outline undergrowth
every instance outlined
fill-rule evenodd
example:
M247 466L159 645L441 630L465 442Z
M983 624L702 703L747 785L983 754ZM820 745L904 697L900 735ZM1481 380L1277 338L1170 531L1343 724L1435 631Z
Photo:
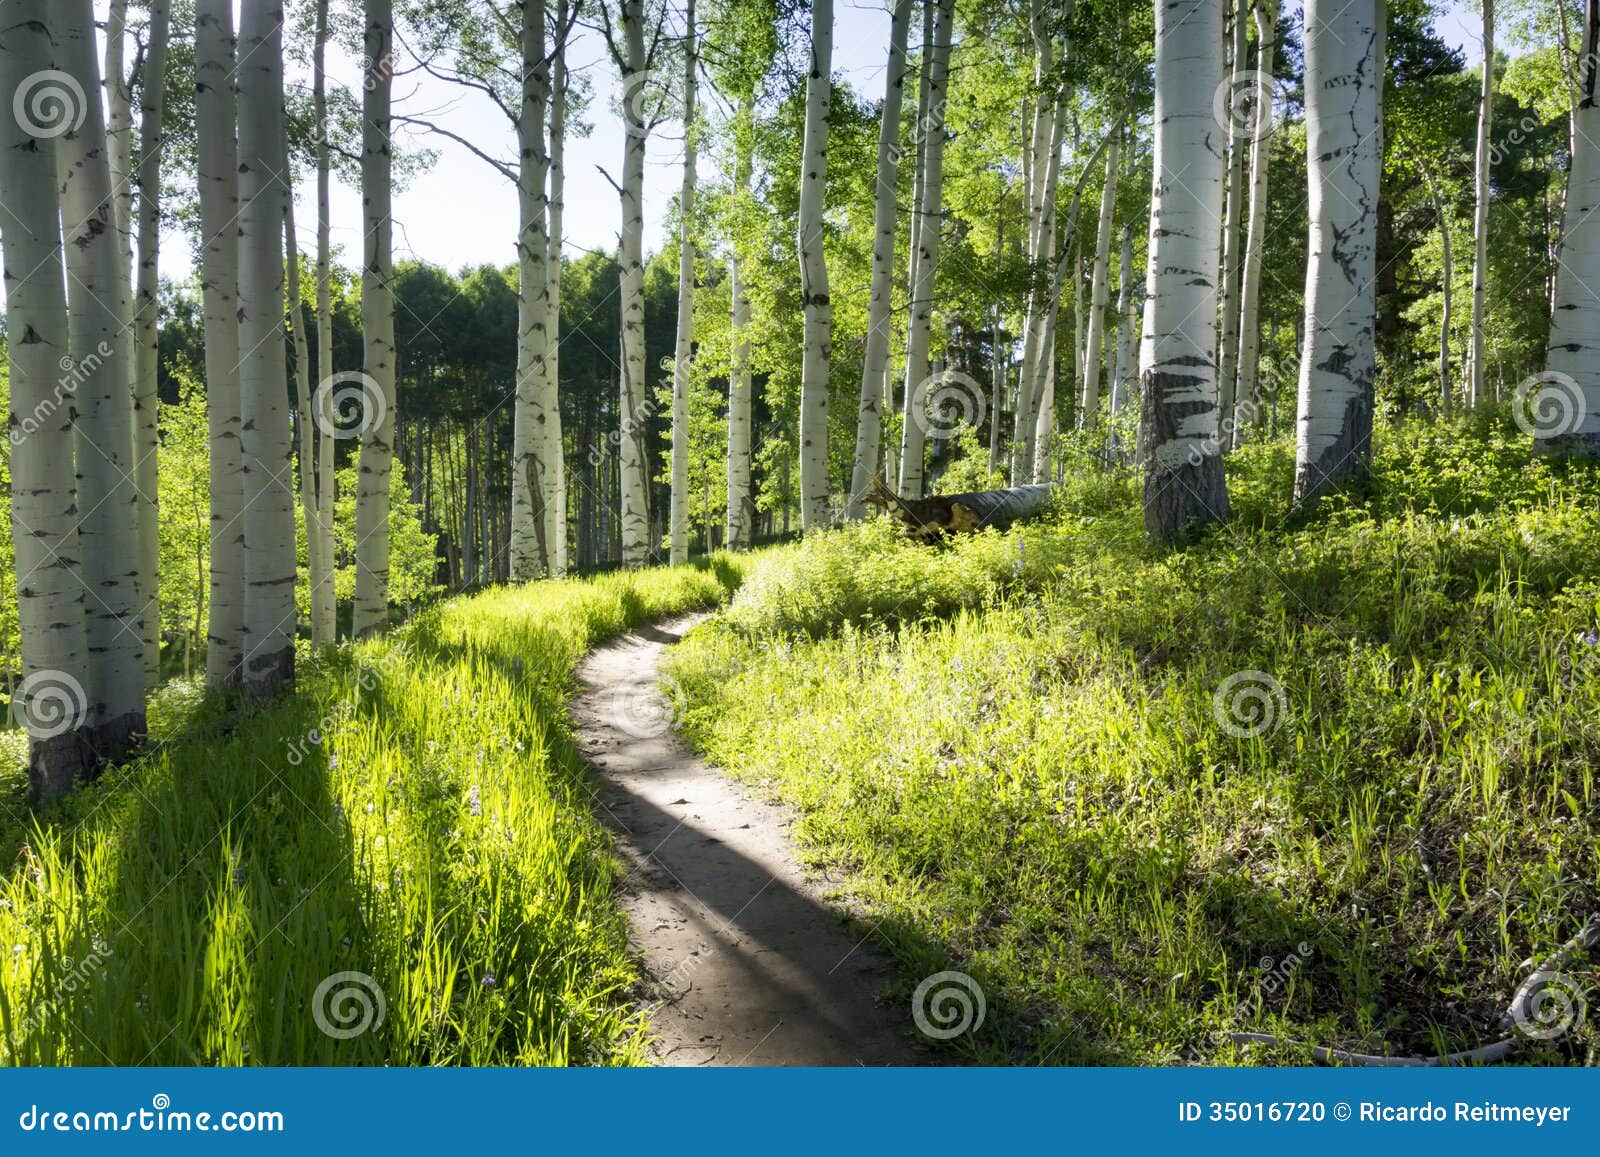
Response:
M245 709L176 685L156 702L153 750L36 817L23 804L24 776L10 747L0 799L0 1059L12 1064L616 1064L642 1059L624 923L611 898L614 864L568 732L565 710L576 661L593 642L669 612L719 602L738 581L738 565L720 556L704 566L494 589L437 606L395 635L303 657L294 694Z
M1600 473L1593 464L1537 461L1503 412L1442 425L1403 424L1381 430L1372 482L1304 517L1288 515L1293 447L1257 444L1229 457L1233 522L1174 552L1145 541L1134 474L1093 470L1069 477L1051 515L932 550L904 542L885 519L847 527L764 559L725 612L689 637L670 664L688 699L687 728L712 759L798 805L807 854L846 872L856 913L902 959L907 986L945 966L972 973L990 998L987 1024L952 1045L983 1061L1082 1063L1304 1062L1300 1049L1233 1046L1227 1033L1253 1030L1374 1052L1432 1054L1496 1039L1509 995L1529 968L1600 910L1594 767L1600 751ZM1593 1062L1600 1040L1593 1017L1516 1054L1523 1062ZM1572 995L1595 980L1592 963L1572 965Z

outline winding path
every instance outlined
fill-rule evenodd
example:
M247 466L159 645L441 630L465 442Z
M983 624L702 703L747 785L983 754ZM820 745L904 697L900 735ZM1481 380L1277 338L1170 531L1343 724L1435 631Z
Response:
M579 742L598 782L600 803L630 869L618 898L632 925L631 944L653 981L652 1032L657 1062L666 1065L876 1065L921 1063L907 1008L887 1008L878 998L890 970L868 941L850 930L825 904L825 882L808 877L797 863L786 831L794 817L781 807L749 796L731 779L696 756L670 729L672 705L658 688L660 654L701 617L688 616L651 625L593 651L578 668L582 691L571 708Z

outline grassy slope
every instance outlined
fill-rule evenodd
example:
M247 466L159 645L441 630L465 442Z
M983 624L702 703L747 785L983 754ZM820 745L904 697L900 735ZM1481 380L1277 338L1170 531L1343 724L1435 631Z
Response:
M634 978L621 917L609 899L613 866L566 729L564 706L576 661L594 641L670 611L717 602L737 583L737 571L719 559L716 566L501 589L444 604L399 634L303 662L298 692L245 715L225 738L217 734L219 705L166 694L153 729L168 742L158 751L103 778L36 823L22 804L22 773L10 759L0 806L0 1060L16 1064L623 1063L638 1059L638 1026L625 995ZM320 1032L311 1007L319 982L344 970L369 974L382 988L388 1009L382 1026L343 1041ZM335 1028L359 1019L358 1003L322 1002Z
M1426 1051L1488 1040L1526 959L1553 950L1596 908L1600 822L1593 777L1600 746L1600 474L1528 460L1526 440L1494 414L1469 427L1384 430L1373 492L1299 525L1284 519L1293 464L1287 446L1252 447L1230 461L1234 524L1179 553L1154 549L1141 536L1135 479L1101 474L1071 480L1058 517L935 552L902 544L883 523L851 527L760 563L726 613L680 647L673 673L688 691L690 729L715 760L801 806L800 834L817 857L851 869L855 897L904 960L909 983L949 963L974 973L990 995L990 1025L962 1046L989 1060L1158 1063L1302 1060L1291 1050L1235 1050L1225 1032L1255 1028L1379 1051ZM1213 698L1225 678L1242 670L1269 674L1283 688L1273 726L1245 739L1228 734ZM1519 1055L1523 1060L1592 1060L1599 1038L1591 1025Z

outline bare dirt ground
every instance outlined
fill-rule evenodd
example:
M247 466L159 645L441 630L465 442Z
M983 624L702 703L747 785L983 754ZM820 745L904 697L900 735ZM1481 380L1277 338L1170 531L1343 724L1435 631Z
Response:
M620 901L632 924L631 943L653 981L649 1002L656 1057L662 1065L905 1065L925 1062L913 1042L910 1008L886 1007L880 1000L889 965L865 938L852 932L826 904L827 882L807 875L797 862L787 833L793 818L785 809L746 794L740 785L695 755L669 728L675 705L658 688L658 659L700 616L687 616L646 627L593 651L578 669L583 690L571 709L580 743L598 781L603 814L631 871L620 886Z

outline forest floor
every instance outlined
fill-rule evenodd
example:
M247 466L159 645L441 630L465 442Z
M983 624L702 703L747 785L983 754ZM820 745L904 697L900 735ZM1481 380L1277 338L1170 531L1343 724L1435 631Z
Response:
M751 790L794 807L800 856L834 875L849 906L878 930L904 981L959 974L987 999L987 1018L938 1047L947 1058L1022 1064L1307 1063L1306 1049L1240 1044L1234 1034L1254 1033L1372 1053L1425 1058L1498 1040L1511 992L1600 908L1600 466L1535 458L1507 412L1486 408L1465 420L1385 423L1376 436L1372 481L1305 514L1292 513L1293 444L1252 444L1228 457L1232 519L1175 551L1148 542L1134 470L1069 469L1052 510L1029 522L928 547L908 543L889 520L868 520L756 558L731 602L667 654L664 668L683 700L681 733ZM1573 961L1547 1009L1555 1022L1519 1038L1514 1064L1600 1062L1596 959Z
M595 649L578 668L582 691L572 706L576 740L599 780L603 819L612 828L627 871L616 896L632 927L629 942L645 968L652 1059L664 1065L870 1065L918 1063L908 1014L879 1002L889 971L868 930L854 929L828 906L829 881L801 869L789 839L792 811L753 797L718 769L694 755L670 728L678 706L671 686L658 687L661 654L703 616L664 620Z

